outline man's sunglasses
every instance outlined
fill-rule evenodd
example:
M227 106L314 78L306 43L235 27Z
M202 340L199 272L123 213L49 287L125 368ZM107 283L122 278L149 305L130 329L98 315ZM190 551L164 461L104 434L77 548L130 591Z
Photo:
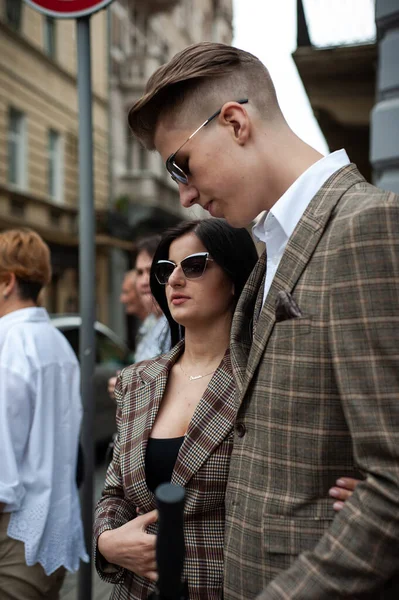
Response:
M176 164L175 159L176 155L189 140L191 140L194 135L204 127L206 126L215 118L221 113L223 107L218 110L199 126L187 139L178 149L177 151L170 155L166 161L166 168L170 174L173 180L177 183L181 183L188 186L188 177L184 170ZM242 99L235 102L242 104L248 103L248 99Z
M170 277L176 268L180 266L186 279L197 279L203 276L206 269L208 261L212 261L208 252L202 252L200 253L192 254L181 261L180 265L179 265L172 261L168 260L158 260L155 267L155 276L159 284L164 285L168 283Z

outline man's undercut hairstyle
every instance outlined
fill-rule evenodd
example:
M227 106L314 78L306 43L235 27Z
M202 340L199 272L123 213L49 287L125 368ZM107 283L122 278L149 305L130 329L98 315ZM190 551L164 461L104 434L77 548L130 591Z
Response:
M153 150L156 126L161 117L173 115L178 111L178 122L183 128L186 119L192 119L196 114L199 123L221 107L224 103L248 97L249 102L248 106L254 107L262 118L269 120L283 118L278 103L274 86L268 71L258 58L246 51L220 43L202 42L190 46L179 52L167 63L158 68L148 80L144 94L129 111L128 120L133 133L147 149Z

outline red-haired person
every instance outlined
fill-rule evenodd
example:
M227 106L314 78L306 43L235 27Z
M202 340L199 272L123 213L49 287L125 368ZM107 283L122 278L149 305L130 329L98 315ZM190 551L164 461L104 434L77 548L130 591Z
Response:
M38 295L51 278L50 252L48 247L38 234L28 229L0 232L0 453L2 462L0 472L0 596L1 600L57 600L66 570L75 571L79 566L79 559L88 560L84 545L76 478L78 442L82 411L80 393L80 370L75 354L62 334L51 325L46 309L38 307Z

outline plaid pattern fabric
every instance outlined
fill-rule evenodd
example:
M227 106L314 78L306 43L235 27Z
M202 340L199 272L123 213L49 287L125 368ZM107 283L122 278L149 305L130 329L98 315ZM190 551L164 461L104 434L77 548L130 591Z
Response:
M224 518L224 500L233 436L233 425L236 411L235 400L235 388L228 351L221 364L213 376L196 409L177 459L171 482L186 487L185 524L185 536L186 552L184 576L188 580L190 599L200 600L219 600L222 596ZM109 573L109 564L97 553L97 539L103 531L120 526L135 516L137 506L143 513L155 509L155 500L145 481L145 460L146 444L155 420L167 383L169 371L184 349L181 341L171 352L156 359L132 366L122 371L116 386L118 436L112 461L107 472L104 492L96 508L94 528L94 551L97 570L103 579L116 584L112 596L113 600L145 600L153 587L149 581L121 568ZM156 524L147 530L151 533L156 533Z
M233 322L231 348L233 370L239 390L237 424L226 495L225 600L259 599L266 600L333 600L340 598L398 599L399 590L399 197L368 185L352 164L332 175L311 202L290 239L263 308L259 310L265 275L265 254L260 259L241 296ZM366 478L339 514L334 513L328 491L339 476L358 476ZM275 300L280 289L291 293L304 316L275 323Z

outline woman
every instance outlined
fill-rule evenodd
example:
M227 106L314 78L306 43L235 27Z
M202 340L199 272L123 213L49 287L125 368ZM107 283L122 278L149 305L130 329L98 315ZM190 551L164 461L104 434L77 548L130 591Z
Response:
M122 371L116 387L118 437L112 462L108 470L104 492L96 510L95 525L96 564L100 574L109 581L118 582L112 596L114 600L121 598L146 599L156 579L155 550L155 536L143 532L143 527L151 534L156 533L154 491L159 483L169 480L186 488L185 529L186 547L185 576L188 580L190 598L213 599L220 598L222 585L224 510L224 495L233 438L233 425L235 414L235 390L228 348L231 322L236 302L249 275L257 260L257 254L249 233L244 229L234 229L222 220L211 219L184 223L169 231L163 238L155 254L151 274L151 290L171 326L172 344L177 344L167 355L132 366ZM136 507L143 514L132 520L136 515ZM178 340L185 329L184 342Z
M224 513L224 497L233 440L233 426L235 415L235 388L228 349L231 322L236 302L257 259L257 252L246 229L234 229L221 219L185 222L165 234L155 254L151 272L151 291L170 323L173 348L167 355L129 367L122 372L116 387L118 437L112 462L108 471L103 495L97 506L94 530L95 559L98 572L106 580L116 584L112 596L113 600L144 600L153 588L157 577L155 555L156 517L154 491L161 482L169 481L186 487L185 526L186 556L183 576L187 579L190 599L214 600L222 598Z
M62 334L51 325L46 310L38 307L38 297L41 290L51 279L50 253L48 247L36 232L29 230L10 230L0 234L0 454L2 458L0 473L0 599L5 600L56 600L67 568L72 571L79 568L79 559L88 560L84 546L78 494L75 478L80 424L82 413L79 385L79 366L73 351Z

